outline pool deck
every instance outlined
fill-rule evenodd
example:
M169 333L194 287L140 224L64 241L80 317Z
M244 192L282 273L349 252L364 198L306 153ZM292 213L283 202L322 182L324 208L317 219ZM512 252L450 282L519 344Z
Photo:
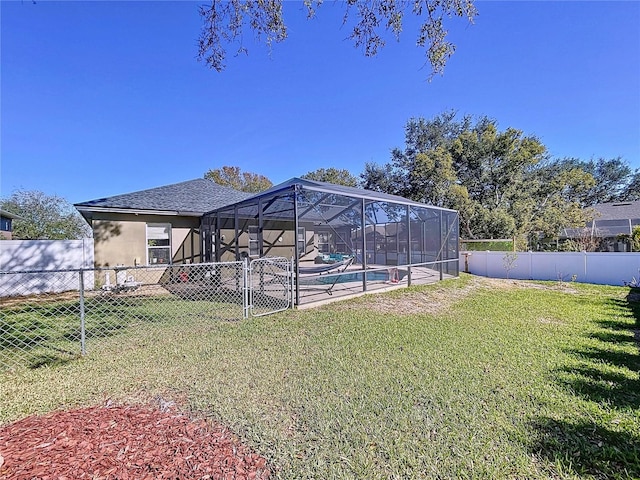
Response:
M301 309L311 308L341 300L374 293L379 293L408 287L409 283L408 267L401 267L398 269L404 273L398 281L380 280L367 281L365 290L362 280L343 282L336 282L330 290L331 283L308 284L303 282L335 274L335 272L331 272L320 275L301 275L299 288L300 296L300 303L296 308ZM441 278L439 271L423 266L412 266L411 271L411 285L423 285L438 282ZM393 278L393 270L397 267L373 265L366 271L379 271L391 274L388 278ZM350 274L363 272L361 265L353 265L343 273ZM455 278L451 275L443 274L442 279Z

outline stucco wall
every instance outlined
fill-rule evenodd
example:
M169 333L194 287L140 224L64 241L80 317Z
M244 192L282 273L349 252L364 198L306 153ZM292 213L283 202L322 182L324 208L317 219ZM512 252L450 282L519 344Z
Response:
M266 229L262 231L263 239L263 254L266 256L292 258L294 254L295 236L293 230L284 230L279 229ZM305 234L307 247L305 259L313 259L317 254L317 250L314 246L314 232L306 229ZM240 252L249 252L249 236L247 232L240 232L238 242L238 247ZM220 261L235 261L235 245L231 249L227 250L222 249ZM220 231L225 243L233 243L235 231L231 229L224 229Z
M146 227L147 223L171 223L171 252L174 263L193 262L200 262L201 241L198 232L200 222L198 217L185 217L142 215L127 215L106 214L100 219L94 218L92 222L95 242L95 265L101 267L123 265L147 265L147 252Z

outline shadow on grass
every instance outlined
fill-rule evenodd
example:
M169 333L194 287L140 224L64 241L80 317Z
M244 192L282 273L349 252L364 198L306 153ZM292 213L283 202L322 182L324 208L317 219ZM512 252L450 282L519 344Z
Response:
M625 331L617 332L610 332L612 331L592 333L591 337L599 340L603 342L609 342L622 344L623 343L632 343L636 341L634 337L633 332L629 332L625 328ZM627 326L628 329L628 323Z
M40 354L32 356L28 363L28 369L36 369L44 367L51 367L64 365L81 357L79 354L70 352L56 352L58 353Z
M570 386L574 392L585 399L619 408L640 408L640 380L638 376L640 369L640 344L639 340L640 324L640 292L636 289L630 289L626 299L612 299L606 302L616 306L616 317L595 320L602 330L590 333L588 338L598 341L596 345L570 351L580 362L577 366L567 367L560 371L566 374L561 382Z
M579 362L559 370L557 381L566 386L579 397L599 404L608 413L590 422L582 422L566 419L539 418L533 426L537 440L533 447L534 452L542 456L565 471L581 475L590 475L596 478L640 478L640 435L616 426L620 421L615 416L617 409L623 418L630 410L640 410L640 345L638 333L640 329L640 295L632 289L625 300L613 300L605 302L615 305L615 317L595 320L602 330L588 334L589 347L577 348L568 352ZM608 425L604 419L614 417Z
M603 405L608 405L617 408L640 408L640 381L622 373L607 371L591 366L582 366L563 369L563 371L571 375L571 380L566 380L562 382L568 384L576 394L588 400L596 402Z
M596 478L609 479L623 479L640 478L640 438L627 432L616 431L594 423L573 423L546 418L542 418L533 426L539 435L533 446L533 450L547 459L553 464L562 466L564 470L580 475L589 475Z
M73 302L58 302L47 304L28 304L5 310L0 317L0 369L4 367L11 368L18 365L36 368L47 365L58 365L77 358L80 348L80 306ZM228 303L223 304L220 298L207 298L197 303L193 298L188 301L175 295L150 296L146 295L112 295L91 297L85 301L85 337L87 341L87 351L91 351L97 340L116 336L145 325L181 324L190 319L201 319L205 322L224 319L223 313L228 313L230 317L242 318L242 310Z

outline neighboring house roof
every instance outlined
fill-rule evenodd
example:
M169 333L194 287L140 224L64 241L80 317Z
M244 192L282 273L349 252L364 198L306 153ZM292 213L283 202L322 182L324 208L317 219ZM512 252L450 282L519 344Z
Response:
M0 209L0 216L10 219L21 219L24 218L20 216L7 211L2 209Z
M78 203L73 206L86 218L91 218L93 213L98 212L127 213L142 213L187 216L200 216L204 213L230 204L236 203L254 195L250 193L238 191L228 187L221 186L210 180L202 178L130 193Z
M589 208L595 212L594 220L587 222L586 228L563 228L560 234L560 238L573 238L582 237L586 235L603 238L614 237L631 234L634 227L640 224L640 201L628 201L624 202L613 202L596 204Z
M592 207L597 213L595 218L596 222L603 220L617 220L640 219L640 201L631 201L627 202L619 202L603 203L597 204Z

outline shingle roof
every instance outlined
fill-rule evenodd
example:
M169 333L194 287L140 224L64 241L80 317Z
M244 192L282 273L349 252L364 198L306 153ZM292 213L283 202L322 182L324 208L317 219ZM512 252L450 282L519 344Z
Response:
M74 205L78 210L83 211L110 209L124 209L154 211L174 211L184 215L200 215L206 212L234 203L241 201L255 194L243 192L219 185L210 180L201 178L155 188L78 203Z
M599 215L595 217L596 222L600 220L615 220L638 219L640 218L640 201L630 201L628 202L621 202L603 203L597 204L592 207Z

